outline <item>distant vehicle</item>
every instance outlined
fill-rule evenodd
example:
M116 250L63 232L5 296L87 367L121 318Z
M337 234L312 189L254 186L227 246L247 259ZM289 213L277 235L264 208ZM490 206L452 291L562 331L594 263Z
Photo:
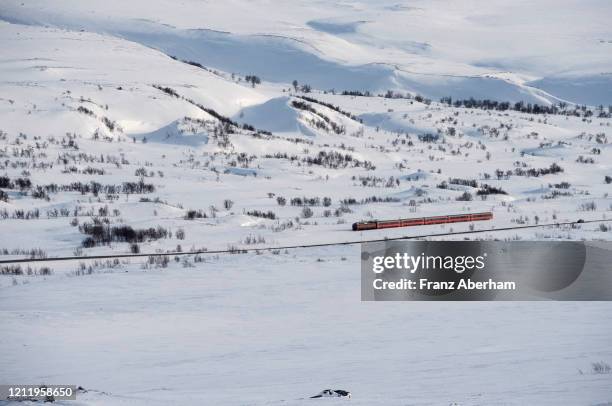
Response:
M363 231L367 230L392 228L418 226L427 225L477 221L490 220L494 217L492 212L484 212L480 213L428 217L390 220L377 220L353 223L352 228L353 231Z

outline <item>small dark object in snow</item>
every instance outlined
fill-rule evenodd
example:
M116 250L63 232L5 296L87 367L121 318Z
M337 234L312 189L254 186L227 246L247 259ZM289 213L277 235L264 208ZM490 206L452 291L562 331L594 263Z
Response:
M576 222L579 223L583 223L586 222L582 219L580 219Z
M343 390L336 390L326 389L316 395L311 397L312 398L333 397L346 397L350 398L351 397L351 393L347 391Z

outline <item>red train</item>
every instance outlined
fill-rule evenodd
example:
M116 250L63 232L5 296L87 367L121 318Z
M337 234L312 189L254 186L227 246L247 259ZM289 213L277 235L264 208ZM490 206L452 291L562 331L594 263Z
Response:
M484 213L479 213L455 215L428 217L391 220L378 220L353 223L352 228L353 231L359 231L377 229L417 226L437 224L442 224L462 222L467 222L487 220L491 220L493 217L493 213L489 212L482 212Z

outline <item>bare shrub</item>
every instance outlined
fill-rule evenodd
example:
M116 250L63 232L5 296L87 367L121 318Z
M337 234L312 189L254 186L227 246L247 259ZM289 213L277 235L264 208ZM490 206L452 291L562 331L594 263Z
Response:
M472 201L473 199L473 198L472 194L466 191L463 194L455 199L458 201Z
M29 266L23 267L18 264L16 265L6 265L0 267L0 275L17 275L40 276L45 276L50 275L54 272L50 267L45 266L38 268L33 268Z
M169 262L169 258L167 256L163 255L152 255L148 257L147 262L143 265L143 269L158 268L167 268Z
M612 369L609 364L606 363L602 361L598 362L592 363L592 369L593 373L598 374L608 374L612 373Z
M309 207L306 206L302 208L301 214L303 218L311 218L314 214L313 210Z
M583 211L596 211L597 207L596 203L593 201L589 202L583 203L580 205L580 210Z
M199 218L206 218L208 217L206 213L202 210L187 210L187 211L184 218L187 220L193 220Z
M262 244L266 242L265 238L261 235L253 236L255 235L248 235L243 242L243 243L247 245Z
M256 217L265 218L273 220L276 219L276 215L274 212L270 211L265 212L263 211L257 210L253 210L251 211L247 211L246 214L252 216Z

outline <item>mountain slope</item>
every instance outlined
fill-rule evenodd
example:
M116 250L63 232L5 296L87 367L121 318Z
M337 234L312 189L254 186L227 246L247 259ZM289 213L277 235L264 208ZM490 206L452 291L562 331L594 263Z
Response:
M53 6L34 0L26 4L13 0L7 0L0 9L0 18L15 22L91 31L119 36L185 59L228 72L259 75L266 81L288 83L295 79L321 89L383 91L390 89L417 92L434 99L446 96L457 98L477 97L511 101L550 102L559 99L577 103L607 104L606 94L612 94L611 65L612 32L604 17L612 14L611 3L597 0L587 2L546 0L534 6L532 2L455 2L451 5L441 1L412 3L384 2L373 4L330 2L299 2L288 6L265 1L249 2L235 0L223 7L210 2L186 1L178 5L160 1L151 6L133 2L89 2L85 4L68 0ZM223 16L223 10L231 10L231 16ZM580 92L567 89L578 86Z

